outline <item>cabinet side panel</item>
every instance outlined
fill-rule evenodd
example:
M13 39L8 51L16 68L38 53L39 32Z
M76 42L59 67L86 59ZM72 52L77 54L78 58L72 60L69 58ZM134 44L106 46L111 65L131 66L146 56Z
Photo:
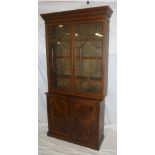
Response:
M51 84L51 79L50 81L51 77L50 74L51 76L50 67L50 63L51 65L50 59L50 55L48 47L48 36L47 38L48 34L48 27L49 26L45 25L45 34L46 48L46 54L47 68L47 72L48 86L48 90L49 92L49 87Z
M104 87L103 92L104 90L103 94L105 98L107 95L108 81L108 63L109 49L109 22L106 18L104 21L104 34L103 49L103 69L104 69L103 73L103 77Z
M47 93L46 95L47 105L47 112L48 126L48 132L50 132L51 126L50 112L50 97Z
M101 103L100 101L100 106L99 119L99 142L104 134L104 121L105 107L105 103L104 99Z

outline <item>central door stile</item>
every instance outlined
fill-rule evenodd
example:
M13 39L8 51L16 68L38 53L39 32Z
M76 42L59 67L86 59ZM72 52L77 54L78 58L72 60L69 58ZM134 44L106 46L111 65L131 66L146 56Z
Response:
M76 87L76 82L75 67L75 56L76 58L75 51L75 47L74 49L75 43L75 34L74 36L75 33L74 24L71 24L71 52L72 64L71 62L72 68L72 92L75 93Z

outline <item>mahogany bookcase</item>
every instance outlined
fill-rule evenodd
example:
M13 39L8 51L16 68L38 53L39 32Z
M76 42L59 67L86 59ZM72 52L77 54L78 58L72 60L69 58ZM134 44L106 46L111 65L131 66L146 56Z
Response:
M52 13L42 14L41 15L45 22L46 47L47 63L48 87L48 92L46 93L47 99L48 125L48 131L47 135L53 137L57 138L98 150L99 149L104 137L104 124L105 98L107 94L108 68L108 55L109 33L109 20L112 14L112 9L108 6L101 6L103 7L98 7Z

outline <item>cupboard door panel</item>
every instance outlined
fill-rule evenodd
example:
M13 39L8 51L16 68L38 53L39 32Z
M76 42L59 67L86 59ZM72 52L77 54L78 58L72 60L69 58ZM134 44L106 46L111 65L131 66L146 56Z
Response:
M70 99L66 97L56 96L52 96L51 99L51 110L50 108L51 112L51 128L52 132L56 133L60 135L66 136L70 136L70 130L71 132L70 126L69 115Z
M83 99L73 99L73 133L73 138L81 141L85 141L89 142L96 141L98 136L97 135L98 127L97 122L97 102L95 101Z

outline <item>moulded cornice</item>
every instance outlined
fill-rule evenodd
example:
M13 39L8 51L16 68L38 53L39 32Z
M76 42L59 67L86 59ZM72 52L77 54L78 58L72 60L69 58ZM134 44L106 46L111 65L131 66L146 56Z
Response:
M97 16L104 16L109 19L111 16L113 12L111 8L108 6L103 6L99 7L95 7L82 9L74 10L65 11L61 12L49 13L45 14L41 14L41 17L46 21L53 21L53 22L61 19L65 20L72 19L77 20L75 19L80 17L80 16L84 17Z

